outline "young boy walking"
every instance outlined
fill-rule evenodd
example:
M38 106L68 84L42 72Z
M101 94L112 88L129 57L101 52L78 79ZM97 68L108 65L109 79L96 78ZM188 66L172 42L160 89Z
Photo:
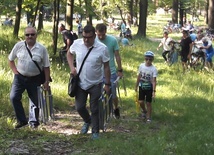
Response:
M135 89L136 93L139 89L139 96L138 101L139 99L140 106L142 110L142 116L149 124L151 121L151 117L152 107L151 103L153 98L155 97L156 87L156 81L157 73L158 73L156 68L152 63L154 59L154 53L150 51L148 51L144 53L145 63L141 63L139 67L136 85ZM146 104L145 102L146 100Z

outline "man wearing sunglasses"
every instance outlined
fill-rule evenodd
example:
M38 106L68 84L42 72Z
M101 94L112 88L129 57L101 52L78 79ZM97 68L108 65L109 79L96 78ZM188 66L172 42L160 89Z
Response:
M30 99L30 104L33 110L30 114L29 120L29 124L31 128L37 128L39 124L39 113L38 102L37 87L40 86L40 79L41 81L39 66L43 70L44 68L46 82L43 85L45 90L49 89L50 69L50 65L49 58L47 50L43 45L36 41L37 35L37 30L33 27L30 26L25 29L25 41L21 41L16 43L8 57L9 61L10 68L11 68L14 74L14 78L10 94L10 99L14 108L17 120L17 124L15 125L15 129L20 128L28 124L28 122L24 110L23 106L21 101L23 92L26 90ZM17 59L17 64L15 64L15 59ZM38 65L38 68L35 63L36 61ZM32 59L29 53L31 53Z
M92 127L92 139L99 139L99 99L101 95L102 86L103 78L103 68L104 70L104 74L106 78L106 82L104 88L107 93L109 93L110 87L110 80L109 55L107 47L103 44L94 39L96 38L95 29L92 25L88 25L84 27L82 35L83 38L75 40L71 46L67 53L67 58L71 73L71 74L75 75L79 72L81 64L82 64L83 60L88 52L90 52L84 63L80 74L79 74L80 82L79 82L75 98L75 104L77 111L82 118L84 122L81 131L82 134L86 134L88 132L90 124ZM91 115L86 107L87 100L88 94L90 98L89 99ZM76 57L76 69L73 63L74 61L74 54Z
M151 122L152 104L151 106L152 98L156 97L155 96L156 88L156 81L157 73L158 73L156 68L152 63L154 59L154 53L150 51L146 51L144 55L145 59L145 63L141 63L139 67L136 85L135 89L136 93L139 89L139 99L140 106L142 110L142 115L143 119L146 119L147 123L149 123ZM145 103L146 100L146 105Z

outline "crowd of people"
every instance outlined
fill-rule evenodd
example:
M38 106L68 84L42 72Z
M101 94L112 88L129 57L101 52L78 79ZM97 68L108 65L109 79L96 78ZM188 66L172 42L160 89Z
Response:
M191 53L195 52L199 49L195 49L192 47L198 45L200 50L201 49L204 51L205 55L205 69L209 70L213 70L213 67L212 58L214 54L214 50L212 45L212 41L206 36L206 31L205 33L203 29L194 29L194 27L191 23L190 21L183 27L182 28L182 32L181 30L182 35L181 39L178 42L180 43L181 49L180 53L183 70L185 72L189 67L189 62ZM164 31L163 36L163 38L157 48L158 51L160 47L163 46L163 50L162 55L166 64L169 60L169 57L166 56L172 51L172 44L169 43L173 41L173 39L172 38L167 35L169 35L169 31Z
M118 77L123 78L123 71L122 62L120 54L120 48L117 40L114 36L107 34L107 25L103 24L98 24L94 27L91 25L86 25L83 29L80 21L77 21L78 38L74 38L74 34L70 31L66 30L65 26L61 23L59 30L63 37L63 41L65 45L63 48L66 52L67 59L71 75L77 75L85 56L89 52L87 59L84 64L80 75L79 76L80 80L75 98L75 106L78 113L81 117L84 123L81 129L81 134L85 134L88 133L89 128L92 127L92 139L99 139L99 99L103 90L105 90L107 94L112 94L112 100L115 118L120 119L120 108L118 104L118 99L115 82ZM37 41L37 32L35 28L31 26L29 26L24 30L25 40L15 44L11 52L8 57L10 66L14 74L14 78L10 94L10 99L14 109L17 121L14 129L18 129L29 124L31 128L36 128L40 125L39 118L39 113L37 87L40 86L40 73L34 61L36 61L41 69L45 71L45 77L46 81L43 83L44 89L49 90L50 68L50 63L47 49ZM135 90L138 94L138 100L140 104L143 119L145 119L149 124L152 120L152 100L155 96L156 90L156 82L158 74L157 68L153 65L154 57L154 53L151 51L146 51L143 56L144 58L144 62L140 63L136 80ZM201 42L200 48L205 50L206 58L206 66L209 68L213 68L212 59L214 52L211 41L203 35L203 31L198 30L196 35L192 29L184 29L182 32L182 36L180 41L181 49L180 55L184 72L188 67L188 60L189 60L193 45ZM158 51L163 46L163 51L162 55L165 62L169 61L167 55L172 49L170 42L174 41L169 35L167 31L163 32L163 37L157 48ZM33 120L27 120L22 103L22 94L26 89L32 105L34 105ZM122 39L132 39L131 29L122 22L121 27L122 42L124 46L130 45L127 40L125 41ZM88 95L90 108L88 110L86 104L87 106ZM32 53L32 59L28 51L28 50ZM15 59L19 59L16 63Z

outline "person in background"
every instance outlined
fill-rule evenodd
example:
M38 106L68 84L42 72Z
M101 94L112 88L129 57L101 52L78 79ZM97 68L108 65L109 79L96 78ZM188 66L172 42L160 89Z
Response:
M66 25L61 24L59 28L59 31L62 35L63 40L64 44L64 45L60 51L59 52L60 61L65 64L67 64L67 60L66 56L67 52L68 51L70 46L72 45L74 40L78 38L77 34L72 32L72 31L66 29L65 26Z
M81 37L82 35L83 28L81 22L78 20L76 20L77 26L78 37Z
M82 68L82 70L79 76L80 80L77 90L75 98L75 104L77 111L84 121L84 125L82 126L81 133L85 135L88 131L91 124L92 126L92 139L99 139L99 99L101 95L101 92L103 84L103 70L106 80L104 89L109 95L111 86L110 79L110 74L109 61L110 59L107 47L99 41L95 40L96 36L94 27L90 25L84 26L82 38L74 41L67 53L67 57L70 69L72 75L76 75L79 71L80 67L87 52L92 48L92 49L87 58ZM86 107L87 100L88 94L90 98L89 100L90 106L91 115ZM77 66L75 68L74 63L74 54L76 57L76 62Z
M9 61L10 68L11 68L14 74L14 78L10 94L10 99L12 103L15 113L17 120L17 124L15 125L15 129L20 128L28 124L28 123L21 100L23 92L26 90L30 99L32 103L31 106L33 105L34 113L31 114L35 120L29 120L29 124L31 128L37 128L39 125L39 111L38 102L37 87L40 86L40 72L38 68L32 60L36 61L41 69L43 68L45 73L45 77L46 81L43 85L45 90L49 90L50 69L50 65L49 58L47 50L43 45L36 41L37 37L37 32L35 28L30 26L26 28L24 32L25 37L25 41L23 41L16 43L8 57ZM32 59L30 56L27 49L28 48L32 55ZM17 59L17 66L15 63L15 59ZM26 47L25 45L26 42Z
M127 29L125 33L125 35L126 37L131 39L132 41L133 36L132 38L132 33L130 28L128 26Z
M173 39L168 36L168 32L166 30L163 34L163 37L157 49L158 51L160 47L163 46L162 58L163 57L165 61L166 64L168 61L167 56L170 51L171 51L172 47L171 48L170 43L172 40Z
M183 70L184 73L185 71L188 67L188 64L187 63L190 58L190 56L192 49L192 41L189 35L189 32L185 30L184 29L182 33L183 35L180 42L181 47L181 51L180 53L181 59Z
M128 40L127 36L123 36L125 37L121 39L121 42L123 46L132 46L134 44L130 44L129 40Z
M124 37L126 32L126 26L124 22L122 20L121 23L120 29L121 29L120 37Z
M137 82L136 83L135 90L136 92L139 91L139 99L140 106L142 110L142 115L143 119L146 119L147 123L150 123L151 121L152 107L151 101L152 103L152 98L155 98L156 88L156 80L158 73L157 69L156 68L152 63L154 59L154 53L151 51L147 51L144 55L145 63L141 63L138 70Z
M192 29L188 32L190 33L190 37L193 43L197 38L197 34L196 36L195 31L196 30Z
M106 34L107 30L107 28L105 24L101 23L96 25L96 29L97 39L101 42L105 44L108 48L109 56L110 54L110 59L109 63L111 72L111 88L113 101L114 107L114 113L115 117L119 119L120 117L120 113L118 105L118 98L116 92L116 85L114 82L117 78L118 76L121 77L123 76L123 71L122 66L121 59L119 51L119 46L117 41L115 37L110 35L108 35ZM116 66L115 61L116 60L117 65L117 69Z
M73 44L74 38L72 32L66 29L64 24L61 24L59 28L59 32L61 33L63 37L63 41L65 46L64 45L63 50L68 51L69 47Z
M200 49L205 49L206 57L206 66L208 70L210 69L214 69L213 68L212 58L214 54L214 50L212 45L212 41L208 38L206 37L204 37L202 38L203 46L200 47Z
M13 19L6 18L2 25L7 26L12 26L13 24Z

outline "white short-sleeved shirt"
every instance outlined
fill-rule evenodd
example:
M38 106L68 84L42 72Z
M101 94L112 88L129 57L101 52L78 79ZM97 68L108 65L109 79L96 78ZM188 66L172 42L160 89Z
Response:
M88 56L83 66L82 70L80 74L80 87L85 90L86 90L93 86L94 85L101 83L103 80L103 65L104 63L109 61L110 59L107 46L100 42L96 40L95 41L93 47L94 47ZM77 70L77 74L78 73L83 60L89 49L89 48L86 47L83 41L83 39L78 39L74 41L70 48L70 53L76 55Z
M17 57L17 63L16 68L17 66L17 71L21 74L25 76L35 76L39 74L40 74L40 72L38 68L32 60L35 60L38 64L41 69L43 68L41 67L49 67L50 65L48 53L46 48L41 44L37 42L35 44L31 49L32 58L31 60L31 58L26 48L24 40L20 42L16 43L8 57L8 58L10 61L14 61Z
M163 49L166 51L170 51L172 47L171 47L169 43L170 43L171 40L172 42L172 38L168 37L166 40L165 36L161 41L161 42L163 45Z
M158 72L155 66L151 65L152 66L146 66L145 63L141 63L139 67L138 72L141 76L140 81L144 82L148 82L146 83L150 82L152 83L153 78L156 77L157 77L158 73Z

